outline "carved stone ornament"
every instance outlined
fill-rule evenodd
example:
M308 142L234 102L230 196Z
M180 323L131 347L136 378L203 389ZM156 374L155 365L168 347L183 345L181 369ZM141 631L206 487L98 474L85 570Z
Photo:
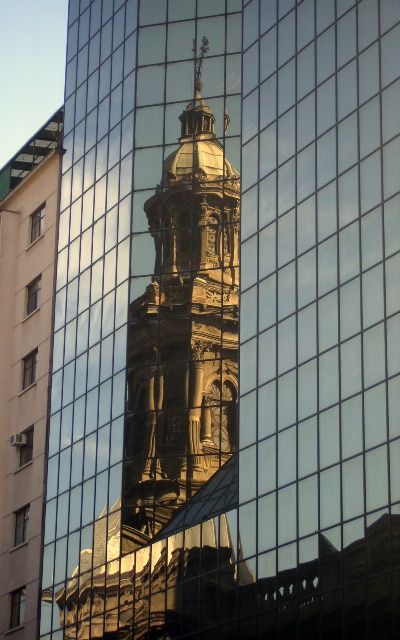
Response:
M200 204L200 215L199 217L201 222L202 222L206 221L208 212L208 206L205 198L204 196Z
M199 361L203 360L203 356L205 352L210 350L211 346L211 345L202 341L197 339L193 339L191 343L191 347L192 357L194 361Z
M100 595L95 593L92 606L92 611L93 615L100 614L103 612L103 601Z
M237 202L236 201L232 209L232 223L233 221L235 231L237 231L239 223L240 223L240 210L239 203Z
M157 282L153 280L147 287L148 298L150 303L154 304L158 304L159 302L159 294L160 288L158 283Z
M220 305L221 303L221 296L220 292L207 290L206 293L207 298L207 302L212 304L216 304Z

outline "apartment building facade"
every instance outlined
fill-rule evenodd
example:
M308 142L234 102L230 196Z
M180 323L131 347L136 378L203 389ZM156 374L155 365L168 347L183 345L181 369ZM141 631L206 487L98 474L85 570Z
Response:
M10 632L14 638L32 638L36 634L39 588L47 411L54 266L60 163L60 144L62 133L62 110L59 110L24 146L0 172L0 309L1 344L0 349L1 499L0 552L1 556L0 635L3 639Z

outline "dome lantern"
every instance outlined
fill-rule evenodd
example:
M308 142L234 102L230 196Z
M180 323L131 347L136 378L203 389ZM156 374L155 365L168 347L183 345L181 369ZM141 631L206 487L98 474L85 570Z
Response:
M181 122L181 141L188 138L195 139L211 139L215 138L215 117L211 110L202 99L201 94L202 84L200 80L196 80L195 85L195 92L194 101L189 103L183 112L179 117Z

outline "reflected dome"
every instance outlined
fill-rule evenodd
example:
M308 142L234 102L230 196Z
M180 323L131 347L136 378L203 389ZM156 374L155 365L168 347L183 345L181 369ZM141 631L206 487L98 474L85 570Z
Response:
M163 182L163 186L172 186L177 183L190 181L194 178L201 181L214 181L222 178L239 182L239 173L227 159L224 155L224 149L216 139L188 139L182 140L179 148L164 160Z
M165 159L163 169L162 187L172 187L176 185L184 186L187 182L191 187L193 181L198 183L228 181L227 187L238 191L240 174L226 158L222 144L217 140L214 129L215 116L197 91L194 102L189 103L180 117L182 127L179 147ZM226 122L229 120L226 115Z

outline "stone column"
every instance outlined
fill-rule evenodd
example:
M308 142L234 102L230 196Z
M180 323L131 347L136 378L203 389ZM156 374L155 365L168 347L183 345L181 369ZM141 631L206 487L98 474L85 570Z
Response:
M184 407L187 411L189 404L189 396L190 374L190 365L188 361L185 365L184 378Z
M155 405L157 409L154 420L155 424L154 428L156 432L157 420L160 425L159 419L160 421L159 414L163 410L164 392L164 370L162 366L159 366L157 372L157 388L155 391ZM159 450L157 450L156 434L155 433L154 444L155 454L157 457L155 463L155 472L157 477L162 477L162 469L160 460L158 456L159 454Z
M149 479L151 476L151 471L155 455L156 446L155 439L156 422L155 405L155 395L154 397L156 367L150 366L149 369L147 381L146 405L147 417L146 423L147 429L147 442L146 459L143 474L143 479Z
M239 204L237 201L232 208L231 219L231 238L232 246L231 257L232 279L233 283L238 285L239 263L239 237L240 215L240 209Z
M213 444L212 437L212 422L211 411L207 400L206 399L204 403L203 403L201 416L202 428L201 439L204 444Z
M190 378L191 370L190 363L188 362L184 364L183 379L183 406L185 419L185 423L187 424L189 412L190 386ZM179 471L179 475L182 482L186 485L187 476L188 460L188 454L184 453L183 455L179 456L178 463ZM189 444L187 447L187 451L189 451Z
M157 405L157 409L158 411L162 411L163 407L164 389L164 371L163 366L159 366L158 371L158 390Z
M188 442L188 448L191 459L192 472L202 470L202 450L200 438L201 424L201 412L203 387L204 365L203 355L206 348L206 345L200 341L192 341L192 360L191 364L190 389L189 425Z

